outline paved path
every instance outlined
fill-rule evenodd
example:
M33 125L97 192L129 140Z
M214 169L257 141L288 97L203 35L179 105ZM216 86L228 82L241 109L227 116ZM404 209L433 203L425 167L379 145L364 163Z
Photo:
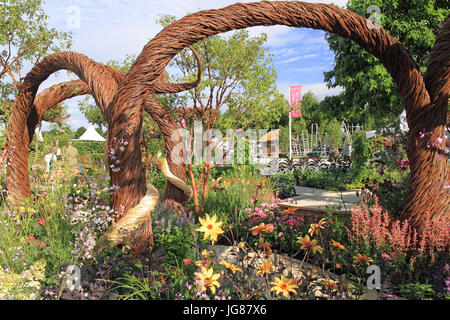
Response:
M333 212L342 213L349 212L354 205L362 201L362 197L356 197L356 191L343 191L341 196L341 191L330 191L326 190L295 186L296 196L291 197L295 201L290 203L279 203L281 207L296 208L300 212L326 212L328 207L333 207Z

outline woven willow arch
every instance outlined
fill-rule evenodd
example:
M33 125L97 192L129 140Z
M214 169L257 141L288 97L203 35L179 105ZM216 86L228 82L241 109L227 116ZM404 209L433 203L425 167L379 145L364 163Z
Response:
M373 28L371 22L355 13L331 5L281 1L237 4L216 10L207 10L189 15L173 23L164 29L146 45L129 72L119 83L115 78L114 90L84 76L94 65L85 65L78 76L87 83L97 102L105 111L105 118L109 124L108 139L109 147L117 146L117 141L127 141L127 147L115 155L120 161L119 172L110 171L112 185L118 185L122 191L110 197L113 208L126 214L131 208L136 207L146 192L145 177L140 164L141 154L139 143L144 109L161 111L156 100L150 98L150 93L167 92L167 87L160 88L157 79L161 77L169 61L184 48L209 36L228 31L256 26L284 25L294 27L305 27L327 31L351 40L380 60L395 81L404 101L409 131L408 157L410 161L411 171L407 202L402 215L411 218L415 225L419 227L425 212L435 216L444 216L448 219L450 211L450 194L444 187L450 183L449 166L440 147L435 144L437 138L444 137L450 84L450 18L446 19L432 51L425 80L416 64L399 41L390 36L384 29ZM27 115L35 94L33 84L44 76L31 70L31 82L26 79L20 94L16 100L8 129L8 146L15 146L14 152L24 152L23 142L18 137L26 128L16 128L15 121ZM421 140L419 132L424 130L432 134ZM116 73L100 70L108 77L117 77ZM144 242L149 233L143 232L138 242ZM22 190L11 182L12 190ZM26 163L22 161L19 167L26 168Z

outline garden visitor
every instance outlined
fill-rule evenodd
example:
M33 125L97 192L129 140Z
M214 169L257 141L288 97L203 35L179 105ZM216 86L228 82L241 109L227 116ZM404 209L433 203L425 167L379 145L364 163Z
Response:
M54 152L56 152L56 157L58 162L62 160L61 151L60 147L58 146L59 142L59 140L56 140L56 144L54 148Z
M50 172L50 169L53 169L56 163L57 159L57 158L53 152L52 152L50 147L49 146L47 150L48 152L44 157L45 163L46 161L46 172Z
M72 141L68 140L66 147L63 148L63 158L65 165L65 166L72 167L76 167L78 164L78 150L73 146L72 145Z

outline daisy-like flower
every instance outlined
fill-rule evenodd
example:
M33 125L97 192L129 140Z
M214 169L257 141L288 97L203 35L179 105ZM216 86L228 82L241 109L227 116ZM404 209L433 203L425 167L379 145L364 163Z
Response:
M215 215L211 218L207 213L205 218L206 219L204 219L200 217L199 219L201 226L200 228L196 229L196 231L204 232L204 240L205 240L209 238L211 239L213 245L215 241L216 242L219 235L224 233L224 232L221 227L222 223L223 222L217 222L217 216Z
M285 276L281 276L281 278L275 278L274 282L271 282L272 286L273 287L269 290L271 291L275 291L278 295L282 293L284 297L288 298L290 297L290 293L296 294L298 292L294 289L297 289L299 285L293 284L293 279L289 279L284 277Z
M234 265L226 262L226 261L223 260L219 263L224 266L235 274L237 272L235 271L244 272L239 268L238 268Z
M304 237L298 237L297 239L297 243L301 244L301 249L306 250L307 250L316 246L317 241L315 240L311 240L308 234Z
M353 257L355 265L356 263L365 264L368 266L375 261L369 257L364 255L358 254L358 255Z
M265 225L265 223L261 223L261 224L250 229L251 233L252 231L253 236L257 236L259 234L263 232L268 233L272 232L274 229L274 225L272 224Z
M295 208L290 208L283 210L282 213L285 214L293 214L295 213L297 209Z
M332 240L331 244L335 247L342 250L346 251L347 249L341 244L340 243L333 240Z
M311 224L308 232L312 237L315 233L317 233L326 226L326 218L322 218L318 223L315 223Z
M270 274L272 269L274 266L271 259L269 258L268 258L261 264L257 266L257 273L255 274L262 276L260 277L264 277L265 274Z
M195 278L198 282L199 283L201 283L200 290L198 291L202 292L207 291L205 290L209 288L211 291L214 295L216 291L216 287L219 288L221 284L217 281L220 277L220 274L214 274L214 272L213 268L211 268L207 269L206 267L202 267L200 271L195 273L194 272Z

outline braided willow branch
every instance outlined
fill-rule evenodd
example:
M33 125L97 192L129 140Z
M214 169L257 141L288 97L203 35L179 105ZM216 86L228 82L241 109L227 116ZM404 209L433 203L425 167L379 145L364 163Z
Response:
M428 213L432 217L444 217L449 218L450 210L450 193L447 188L450 184L450 167L444 152L446 146L445 133L447 122L450 91L450 15L445 21L437 36L434 47L431 52L429 62L425 76L426 87L430 97L430 104L416 112L410 112L410 116L408 139L408 156L410 163L410 183L404 209L402 213L402 218L408 218L412 221L413 225L420 226L424 218ZM422 137L421 132L431 134Z
M378 59L386 68L396 83L399 91L403 98L409 126L414 133L424 120L423 114L434 114L429 94L425 87L425 82L419 68L399 41L390 36L383 28L373 28L371 22L355 13L331 5L281 1L273 2L262 1L255 3L237 4L216 10L207 10L189 15L173 23L164 29L146 45L120 86L113 102L114 108L112 115L113 125L110 129L109 139L129 139L130 145L128 151L118 155L121 160L121 175L112 176L114 184L125 185L124 193L115 197L113 205L124 204L125 209L133 204L126 199L131 193L141 197L134 188L135 183L144 183L142 177L144 173L135 165L139 156L137 137L142 121L140 113L145 103L142 93L159 77L171 59L185 47L212 35L232 30L255 26L265 26L278 24L295 27L305 27L324 30L336 34L353 41ZM405 211L405 215L420 214L427 207L433 215L440 212L448 198L435 201L430 209L426 202L437 197L428 191L428 197L423 197L418 193L427 191L419 189L411 189L417 202ZM421 169L421 161L428 157L438 159L438 153L432 150L421 150L419 157L415 156L414 146L410 145L408 153L411 164L413 184L420 184L419 175L414 174ZM438 179L436 185L441 191L449 174L442 164L430 169L428 179ZM441 130L432 125L430 129L438 134Z
M448 217L449 193L442 195L442 188L448 180L448 163L439 160L440 152L437 147L425 148L426 142L417 140L417 132L423 128L431 131L433 140L443 132L443 99L448 96L448 18L439 34L430 61L426 87L420 70L399 41L390 36L385 30L373 28L370 21L352 12L330 5L283 1L271 2L262 1L257 3L237 4L216 10L207 10L189 15L168 26L146 45L129 72L125 75L72 53L59 53L46 58L29 73L15 103L8 130L7 147L17 156L29 142L20 136L29 137L25 123L38 87L52 72L64 68L74 71L87 84L109 125L108 147L118 146L119 141L128 143L122 151L115 147L119 171L110 171L112 185L118 185L121 191L110 198L114 209L126 213L140 202L147 189L141 163L141 153L139 145L143 114L147 105L153 106L149 109L157 115L163 128L176 128L169 117L161 116L161 105L148 95L158 92L172 92L189 88L197 83L174 85L164 84L161 80L164 70L171 59L185 47L212 35L228 31L254 26L284 25L294 27L306 27L328 31L353 41L381 61L392 76L404 101L410 133L408 151L411 167L411 185L408 196L410 200L402 214L406 217L414 217L414 221L420 224L420 217L425 210L434 215L443 214ZM30 191L21 189L9 178L9 185L19 189L21 195L27 195ZM23 173L10 175L18 181L29 178ZM26 168L26 158L19 160L19 168ZM425 174L419 172L426 168ZM439 70L444 66L444 71Z
M28 146L32 139L36 126L42 119L44 114L48 109L65 100L76 96L91 93L99 106L107 124L109 119L107 107L112 99L113 95L117 89L117 84L122 81L125 75L122 71L95 62L83 55L72 52L61 52L47 57L40 63L35 66L26 77L23 85L14 105L8 131L7 146L11 146L9 153L11 157L24 160L13 162L8 171L7 185L9 195L13 197L28 196L30 192L29 179L15 179L19 176L27 176L28 170ZM76 80L57 84L45 90L34 98L40 84L54 72L63 69L75 72L83 80ZM201 64L197 53L192 49L199 65L197 80L191 83L181 84L158 83L157 89L152 91L161 91L173 93L192 88L200 82ZM23 132L27 135L28 139L24 136ZM26 116L26 128L24 121ZM22 132L19 136L16 132ZM181 171L176 168L175 172ZM174 125L176 123L171 119Z

